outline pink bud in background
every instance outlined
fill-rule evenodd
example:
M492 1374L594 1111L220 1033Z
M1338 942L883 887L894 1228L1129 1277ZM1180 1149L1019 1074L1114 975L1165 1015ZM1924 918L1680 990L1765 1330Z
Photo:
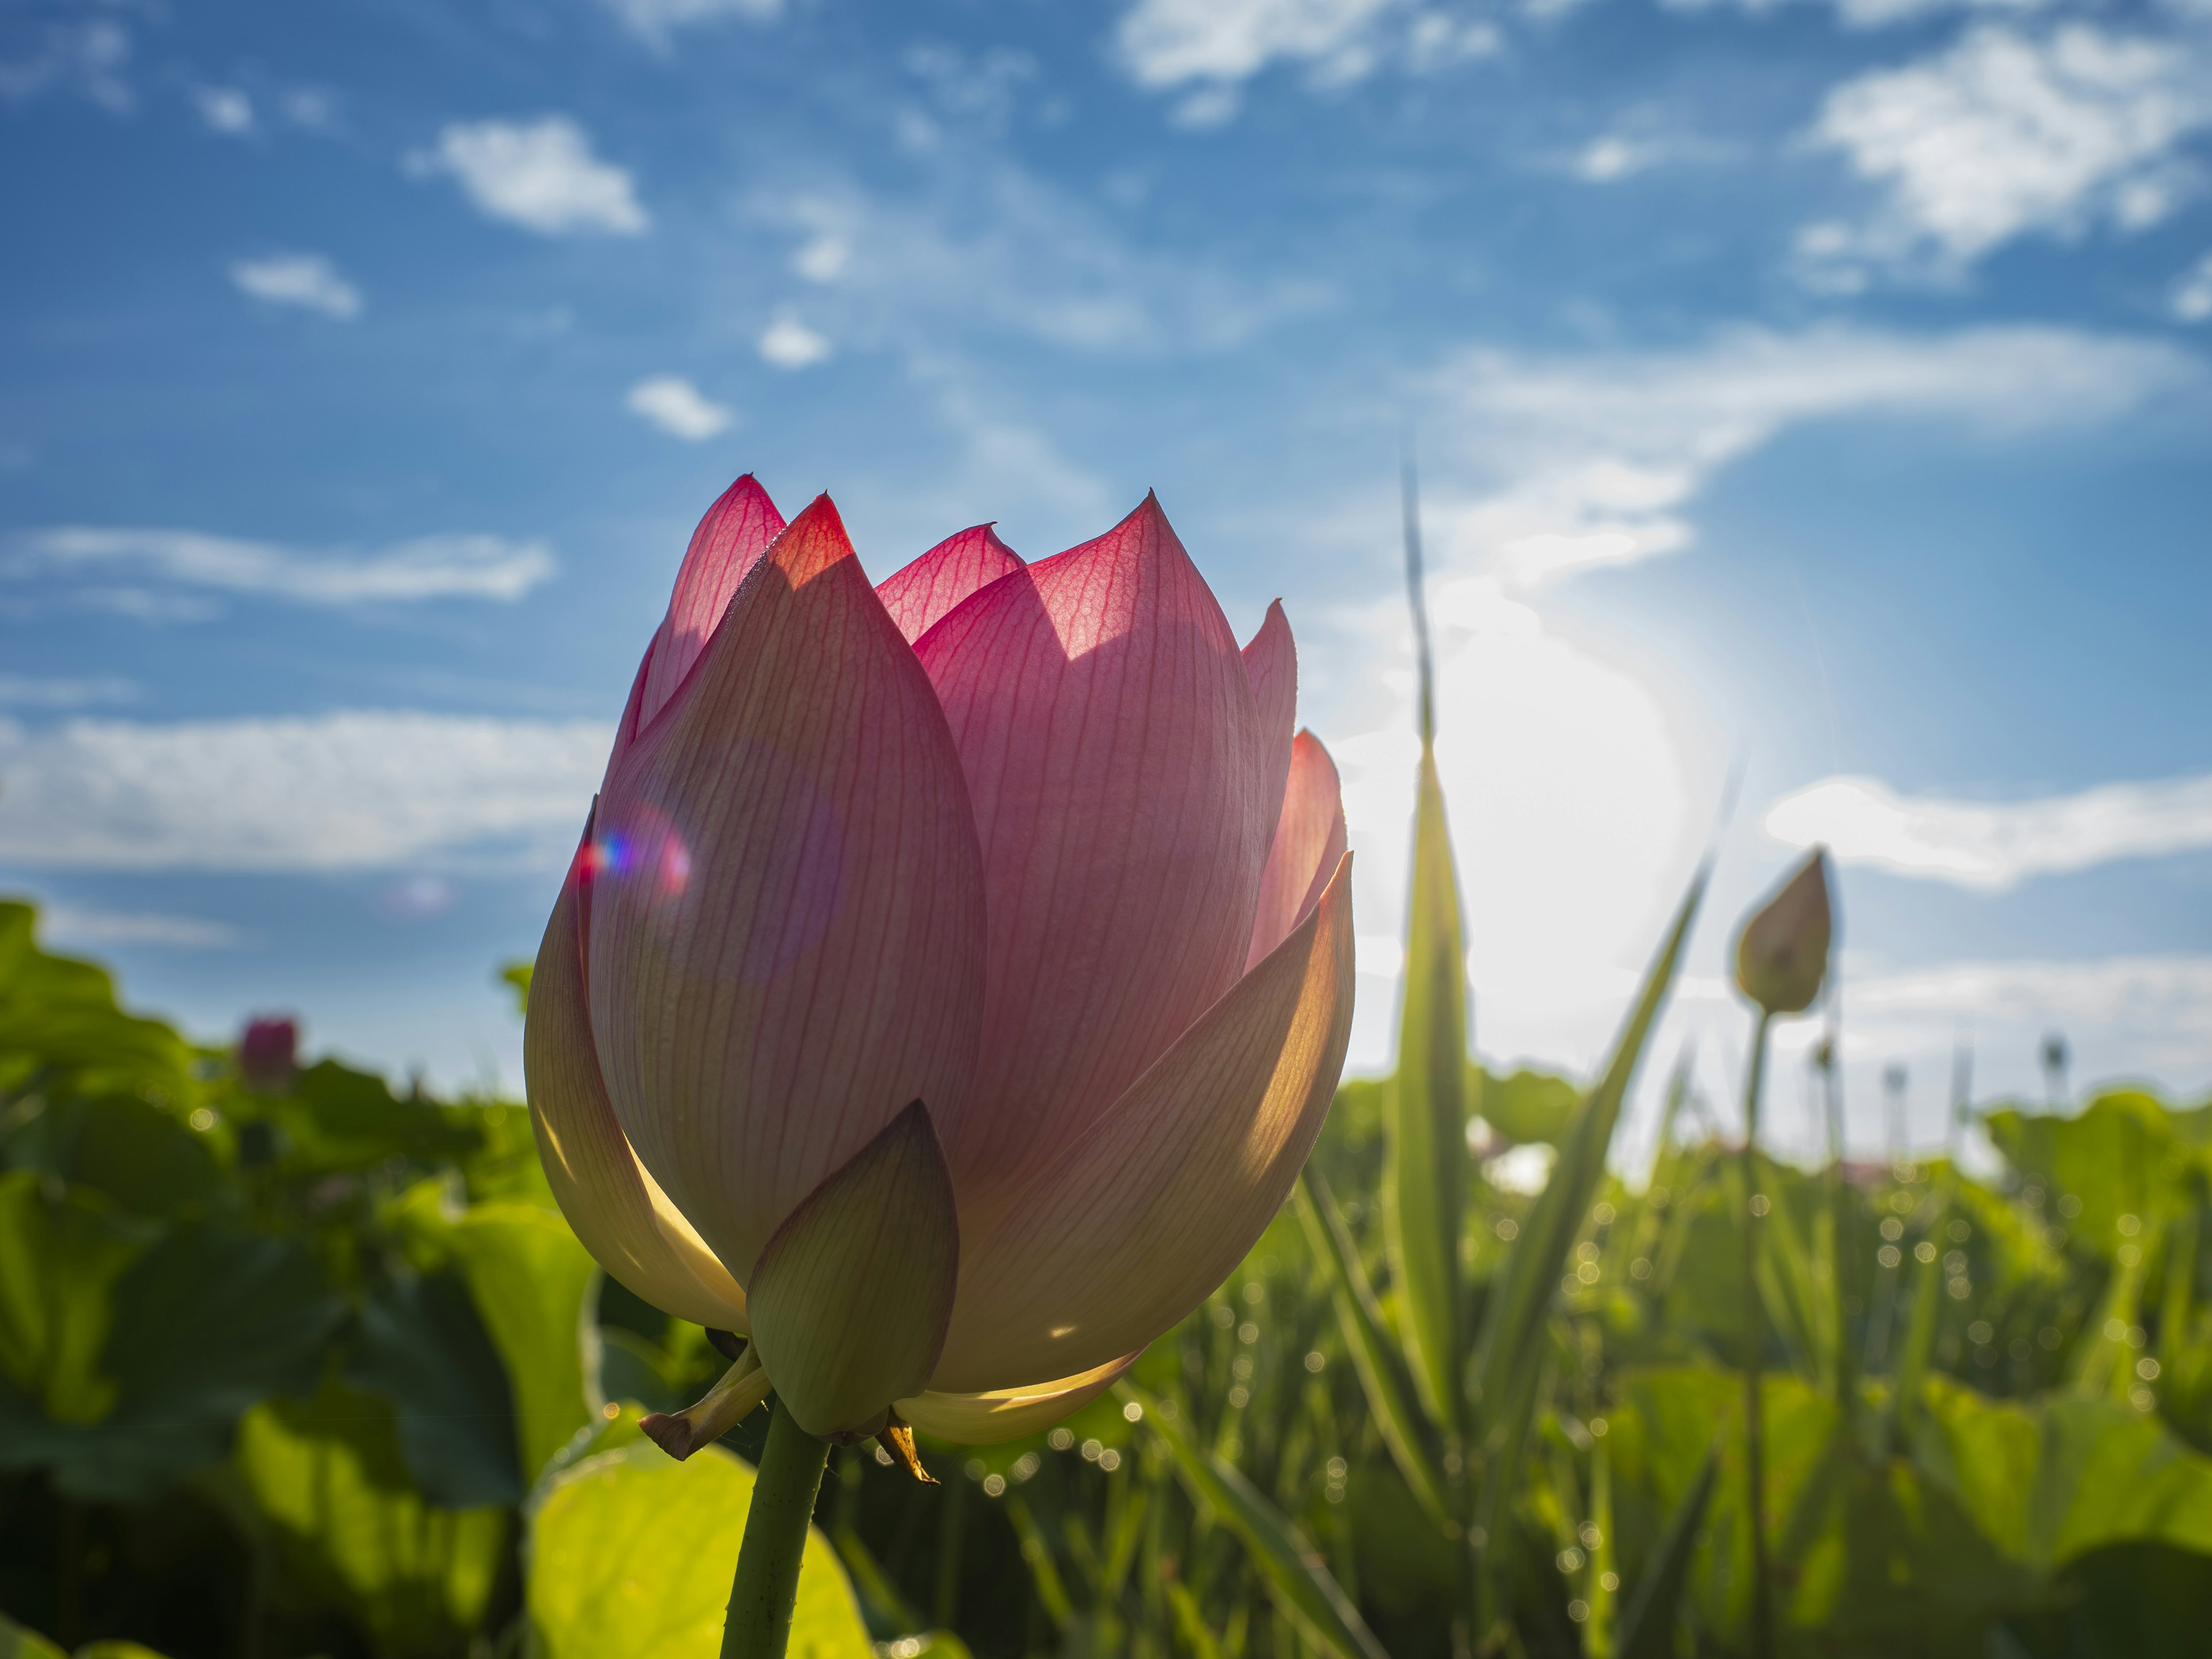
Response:
M258 1095L280 1096L290 1093L298 1078L297 1050L300 1029L295 1018L282 1016L256 1016L247 1020L236 1048L236 1066L240 1081L248 1091Z
M948 1438L988 1442L1034 1431L1089 1400L1223 1279L1277 1211L1320 1128L1347 1044L1353 983L1348 865L1336 774L1324 750L1295 728L1296 647L1279 605L1243 649L1154 499L1096 540L1030 566L985 526L959 533L873 588L826 495L789 524L746 477L702 521L624 709L604 785L537 961L525 1042L529 1095L547 1173L571 1224L613 1277L673 1315L751 1335L748 1389L771 1387L810 1433L871 1433L889 1412Z

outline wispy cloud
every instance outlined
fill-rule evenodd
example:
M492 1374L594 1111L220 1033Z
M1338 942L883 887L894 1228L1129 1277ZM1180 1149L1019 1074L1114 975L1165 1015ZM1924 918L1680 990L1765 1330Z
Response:
M736 19L757 23L773 21L783 13L782 0L600 0L634 33L658 49L665 49L672 34L679 29Z
M1834 326L1792 334L1739 329L1688 349L1537 357L1481 349L1455 354L1429 380L1437 410L1431 428L1463 457L1465 467L1496 481L1486 492L1445 481L1431 494L1431 520L1444 551L1527 587L1571 569L1638 560L1687 545L1694 533L1684 511L1717 472L1795 426L1820 419L1877 414L1960 422L1998 431L2107 418L2197 372L2189 356L2163 344L2047 328L1988 328L1920 337Z
M1869 29L1926 20L1942 14L1956 12L2021 15L2054 9L2061 0L1832 0L1833 9L1844 23L1854 28ZM1670 9L1685 12L1703 12L1730 8L1755 15L1772 13L1795 3L1796 0L1665 0Z
M0 100L25 101L52 90L73 91L112 114L125 115L135 109L136 97L127 76L132 52L132 37L121 21L111 15L82 16L82 8L46 6L43 19L34 12L28 20L29 51L19 57L0 58Z
M629 410L672 436L696 442L710 438L728 428L734 416L729 408L711 400L687 379L673 375L658 375L637 381L626 394L625 405Z
M46 678L0 675L0 706L49 708L75 708L131 702L137 698L140 690L133 681L119 678Z
M311 552L272 544L178 529L64 526L28 533L7 570L20 578L44 570L131 573L187 586L331 606L467 598L512 602L553 575L556 560L544 544L480 534L447 534L420 538L365 555L340 550Z
M649 216L637 199L630 172L597 155L586 130L566 115L552 114L532 122L491 120L447 125L432 149L409 156L408 167L418 176L442 173L453 177L480 212L550 237L590 232L625 236L641 234L649 228Z
M2066 796L2011 802L1980 802L1900 795L1877 780L1858 777L1832 778L1786 797L1770 808L1764 821L1767 834L1792 847L1826 843L1838 860L1993 892L2005 890L2033 876L2078 871L2119 860L2212 848L2212 775L2150 783L2113 784Z
M264 258L234 261L228 270L233 282L243 293L264 302L307 309L343 321L356 319L363 307L360 292L326 257L312 253L280 253Z
M1978 27L1938 55L1897 69L1870 71L1835 88L1811 131L1814 143L1840 152L1857 175L1881 188L1881 206L1864 221L1818 222L1802 233L1799 250L1814 282L1849 289L1878 269L1940 276L1954 275L2006 243L2031 234L2073 236L2100 220L2133 230L2162 219L2191 185L2178 146L2212 121L2212 82L2195 51L2181 43L2073 23L2039 34L1997 25Z
M2173 283L2169 298L2170 313L2179 320L2193 324L2212 320L2212 253L2206 253Z
M22 866L131 870L315 871L410 866L441 860L520 868L555 866L570 851L605 760L612 729L604 722L505 720L367 710L314 716L155 724L80 719L39 733L0 719L0 771L9 785L0 799L0 860Z
M792 267L817 288L806 305L805 326L847 343L893 342L926 356L945 350L951 335L1017 335L1085 355L1121 356L1217 349L1238 344L1281 321L1327 307L1332 294L1311 277L1232 274L1200 256L1141 248L1098 206L980 147L947 155L929 192L904 199L888 198L849 181L812 179L805 186L760 193L751 208L760 222L792 235Z
M2075 961L2034 958L1942 963L1846 981L1844 986L1845 1056L1881 1064L1917 1053L1925 1061L1912 1067L1914 1078L1942 1078L1954 1043L1970 1042L1983 1083L1980 1094L2041 1093L2033 1082L2033 1058L2045 1033L2063 1032L2075 1052L2077 1085L2118 1076L2155 1079L2181 1090L2200 1088L2212 1073L2212 955L2173 954L2127 956ZM1921 1088L1923 1144L1932 1139L1934 1090Z
M1116 43L1124 64L1140 85L1158 90L1196 81L1240 82L1279 61L1329 64L1339 76L1364 72L1371 58L1366 37L1381 16L1403 7L1404 0L1139 0L1116 27Z
M40 933L53 945L90 950L131 944L191 950L238 948L246 942L245 935L234 926L203 918L155 912L118 912L55 904L40 909Z

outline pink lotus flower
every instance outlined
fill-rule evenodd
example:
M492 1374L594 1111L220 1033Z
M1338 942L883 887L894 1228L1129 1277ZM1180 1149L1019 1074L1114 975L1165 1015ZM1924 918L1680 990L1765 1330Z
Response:
M719 499L698 527L622 718L599 799L537 960L526 1033L528 1091L548 1177L579 1236L613 1277L667 1312L753 1340L703 1413L717 1425L773 1388L808 1433L852 1436L899 1419L959 1441L1030 1433L1092 1396L1225 1278L1282 1202L1319 1129L1343 1062L1353 987L1348 858L1335 769L1311 735L1294 732L1295 648L1279 605L1241 653L1217 603L1152 498L1098 539L1028 566L985 525L958 534L872 589L826 495L788 526L750 476Z
M299 1032L297 1020L289 1017L262 1015L249 1018L236 1045L235 1063L240 1080L250 1092L269 1096L283 1096L291 1092L298 1076L297 1052Z

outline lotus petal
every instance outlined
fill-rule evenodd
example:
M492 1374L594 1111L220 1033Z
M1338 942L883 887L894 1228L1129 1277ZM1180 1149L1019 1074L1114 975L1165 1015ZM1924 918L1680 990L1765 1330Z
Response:
M970 1394L950 1394L930 1391L896 1401L896 1410L910 1425L942 1439L965 1445L998 1444L1037 1432L1071 1415L1115 1382L1141 1356L1139 1350L1076 1376L1027 1386Z
M708 511L693 534L678 574L669 609L648 652L635 730L641 731L675 695L721 621L736 591L769 544L784 530L786 523L763 487L748 473L732 484Z
M1272 812L1279 809L1292 760L1293 733L1296 728L1297 668L1295 641L1279 600L1272 602L1260 629L1241 653L1259 712L1263 771L1262 794Z
M957 1279L959 1237L951 1182L924 1103L917 1100L899 1115L868 1146L810 1195L778 1229L753 1270L750 1304L756 1347L781 1400L803 1428L815 1436L874 1431L893 1400L921 1391L942 1346Z
M961 755L982 846L990 939L982 1055L974 1097L937 1118L967 1215L1003 1207L1020 1172L1050 1157L1091 1122L1235 981L1244 960L1275 807L1261 799L1258 708L1228 623L1152 498L1109 533L982 588L924 635L916 648L942 702Z
M965 1240L959 1296L933 1389L954 1393L1005 1388L1015 1377L1073 1374L1141 1347L1195 1307L1235 1267L1285 1197L1323 1122L1349 1036L1354 982L1349 854L1340 861L1316 910L1130 1088L1109 1113L1026 1184L1016 1205L988 1234Z
M908 641L914 641L977 590L1024 567L1024 562L997 535L992 524L975 526L946 539L878 585L877 592Z
M863 575L833 505L822 496L781 535L744 585L679 697L638 738L600 807L586 939L591 1020L610 1101L638 1157L743 1285L775 1227L829 1176L868 1145L912 1100L957 1100L971 1085L982 1003L983 886L972 817L951 736L927 678Z
M1314 908L1346 848L1347 835L1338 774L1323 745L1309 732L1300 731L1295 740L1282 811L1262 883L1247 966L1248 973Z
M560 1208L581 1242L610 1275L649 1304L686 1321L741 1333L749 1329L744 1291L636 1159L608 1103L594 1049L585 994L578 929L579 870L573 866L551 917L535 964L525 1038L526 1092L541 1161Z

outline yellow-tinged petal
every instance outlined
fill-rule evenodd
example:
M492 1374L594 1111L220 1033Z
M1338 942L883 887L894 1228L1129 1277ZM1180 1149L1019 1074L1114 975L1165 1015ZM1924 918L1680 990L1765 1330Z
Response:
M1280 815L1262 882L1246 971L1261 961L1315 906L1346 849L1347 835L1338 774L1324 747L1309 731L1299 731L1294 741Z
M899 1415L912 1427L959 1445L999 1444L1041 1431L1072 1414L1115 1382L1141 1356L1140 1349L1090 1370L1056 1381L972 1394L925 1393L895 1402Z
M1096 1125L1025 1186L1018 1202L985 1237L967 1242L952 1324L932 1386L954 1394L1004 1388L1022 1376L1073 1375L1139 1348L1190 1310L1228 1275L1284 1200L1319 1130L1340 1073L1350 1030L1354 981L1348 855L1344 857L1313 913L1133 1084Z
M577 872L572 867L553 912L534 967L525 1037L526 1091L541 1161L561 1210L581 1242L610 1275L652 1304L687 1321L742 1333L749 1330L744 1293L638 1161L613 1113L604 1086L589 1024L577 929Z
M921 1391L941 1350L957 1280L959 1245L952 1184L926 1107L917 1100L797 1207L771 1237L753 1271L750 1302L755 1345L781 1400L802 1427L813 1435L874 1431L893 1401Z

